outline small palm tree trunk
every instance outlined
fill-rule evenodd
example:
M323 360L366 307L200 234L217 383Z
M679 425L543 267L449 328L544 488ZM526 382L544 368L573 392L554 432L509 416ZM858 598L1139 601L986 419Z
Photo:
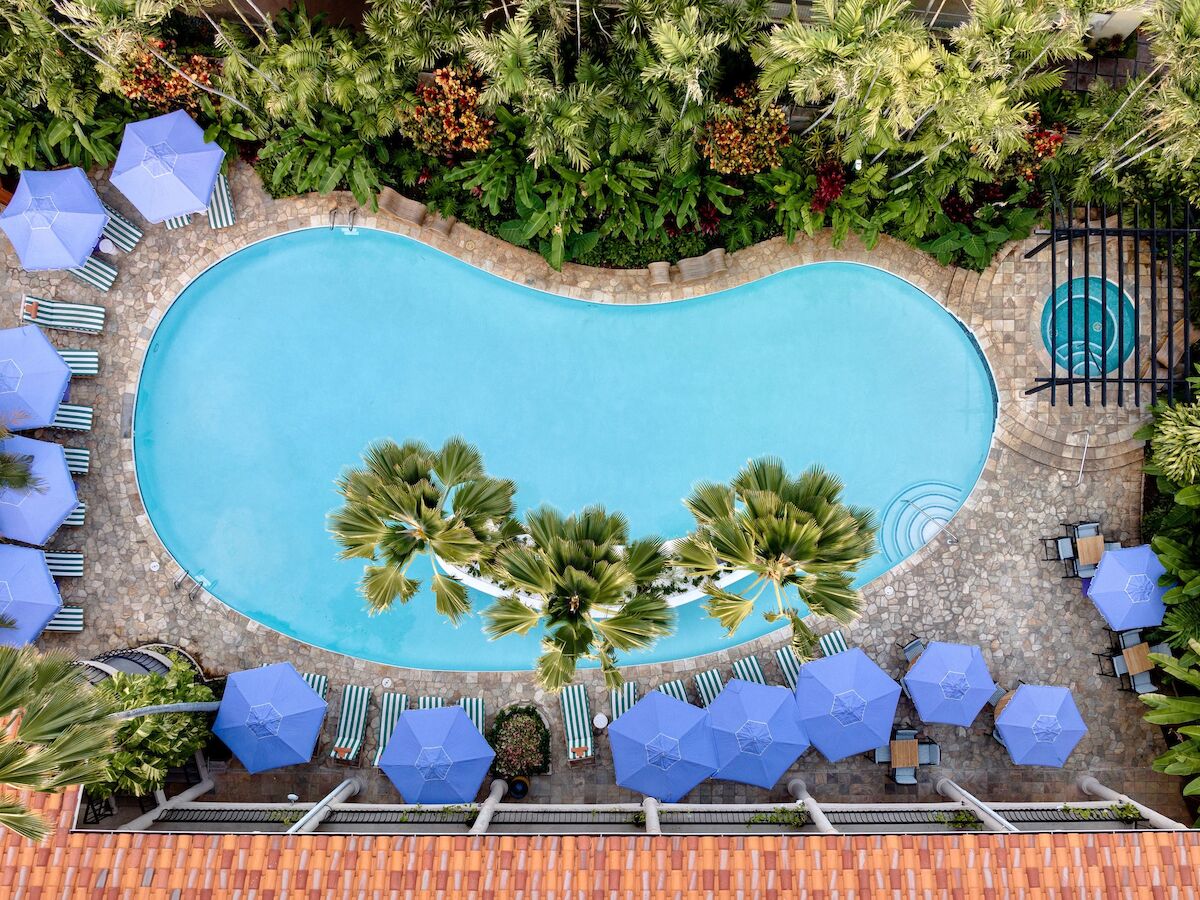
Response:
M123 721L148 715L176 713L205 713L218 711L220 705L220 701L212 701L208 702L200 702L165 704L147 706L118 712L111 716L112 720Z

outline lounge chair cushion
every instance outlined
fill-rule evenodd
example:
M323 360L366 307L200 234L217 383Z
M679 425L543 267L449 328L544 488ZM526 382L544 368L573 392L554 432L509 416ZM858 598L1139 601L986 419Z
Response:
M90 257L81 268L67 270L68 274L85 284L104 292L110 291L119 272L114 266L95 257Z
M165 220L164 224L167 229L172 230L181 228L191 224L192 218L191 214L175 217Z
M427 696L418 697L418 709L422 710L443 708L445 704L443 698L439 696Z
M790 690L795 690L801 663L789 645L776 650L775 657L785 681Z
M86 448L82 448L64 447L68 470L72 475L87 475L90 469L90 450Z
M819 636L818 643L822 651L825 656L831 656L844 651L848 649L844 636L840 630Z
M84 625L84 612L82 607L76 606L63 606L46 626L45 630L51 632L66 632L73 633L82 632Z
M378 766L400 716L407 709L408 703L407 694L395 692L383 692L381 699L381 707L379 719L379 731L377 739L377 748L374 756L373 765Z
M369 687L354 685L348 685L343 689L341 714L336 735L329 754L331 758L346 762L354 762L357 758L364 739L371 691Z
M71 377L84 377L97 375L99 367L99 355L97 350L73 349L59 349L59 354L66 363L70 371Z
M328 690L328 678L322 673L301 673L303 679L316 694L323 700L327 700Z
M104 237L108 239L120 250L124 252L131 252L141 240L143 233L141 229L107 204L103 204L105 209L109 216L109 220L102 233Z
M97 334L103 331L106 313L103 307L92 305L66 302L26 296L22 305L22 322L53 329Z
M85 501L79 501L76 507L68 516L64 521L62 525L76 527L83 526L85 523L86 511L87 507Z
M611 719L614 721L626 712L633 704L637 702L638 692L637 684L632 682L625 682L620 688L610 691L610 699Z
M656 689L667 695L686 703L689 702L687 695L686 688L681 680L672 680L661 685Z
M572 684L564 688L560 694L565 734L568 761L573 762L593 758L594 752L590 706L584 686Z
M55 417L49 427L77 431L89 431L93 423L93 408L89 406L61 403Z
M485 730L485 703L483 697L462 697L458 705L462 706L477 728L483 734Z
M694 679L698 693L701 699L701 704L706 707L713 702L724 686L720 673L717 669L712 669L696 675Z
M219 173L208 206L208 218L210 227L214 229L220 229L234 226L236 219L228 179L224 173Z
M759 684L766 684L765 676L758 660L753 655L734 661L732 668L734 676L742 680Z
M84 559L82 553L74 551L45 551L44 555L50 574L56 577L82 577L84 569Z

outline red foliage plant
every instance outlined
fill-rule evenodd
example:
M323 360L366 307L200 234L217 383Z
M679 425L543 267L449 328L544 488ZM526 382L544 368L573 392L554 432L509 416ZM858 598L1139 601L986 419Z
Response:
M755 101L752 90L747 84L737 87L732 102L732 112L717 118L706 125L700 148L713 171L723 174L750 175L781 165L781 148L788 141L788 130L784 111L776 105L763 107Z
M174 71L147 51L133 55L128 72L121 78L120 87L127 98L143 103L157 111L166 111L182 107L193 113L197 110L201 89L195 85L209 86L218 64L212 59L196 54L172 62L181 72ZM172 41L154 40L153 46L162 56L170 58L175 50Z
M457 155L464 152L480 152L488 148L494 121L482 115L479 105L481 81L475 70L446 67L434 71L432 83L419 83L415 90L415 102L400 115L400 129L418 149L452 162Z
M822 213L836 200L842 195L846 183L844 166L837 160L828 160L817 165L816 176L816 189L810 203L811 210L816 213Z
M1067 129L1065 124L1059 123L1046 127L1041 124L1040 113L1035 111L1031 117L1028 139L1029 147L1027 158L1018 165L1019 173L1029 182L1035 181L1039 170L1045 161L1054 157L1065 141Z

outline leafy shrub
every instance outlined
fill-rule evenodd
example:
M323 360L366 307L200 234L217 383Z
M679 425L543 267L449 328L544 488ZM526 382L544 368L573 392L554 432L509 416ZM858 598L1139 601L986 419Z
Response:
M1200 483L1200 403L1169 403L1161 401L1151 408L1154 421L1138 431L1137 437L1149 441L1151 449L1151 465L1149 470L1154 474L1161 475L1176 485L1185 486Z
M194 84L210 85L218 65L205 55L193 54L172 63L181 71L173 71L149 52L136 54L132 59L129 70L121 79L121 89L127 98L141 103L160 113L183 107L193 114L197 111L202 90ZM174 54L174 46L165 40L154 41L156 49L168 58Z
M341 188L351 189L358 204L374 206L381 186L379 166L387 160L388 151L381 141L363 137L363 113L342 114L326 106L315 125L296 124L267 140L259 153L260 172L272 197L287 196L315 191L324 195Z
M536 707L525 705L506 708L498 713L488 735L488 742L496 752L492 770L500 777L515 777L547 773L550 765L549 732Z
M789 140L786 117L782 108L773 104L764 108L756 100L750 86L743 85L736 88L734 101L729 108L707 124L701 143L701 152L715 172L726 174L751 175L781 165L781 149Z
M399 126L402 133L411 140L416 148L446 160L451 160L464 151L476 153L486 150L490 143L490 135L494 122L481 114L479 103L480 79L475 70L447 67L435 70L433 83L417 85L415 103L401 113Z

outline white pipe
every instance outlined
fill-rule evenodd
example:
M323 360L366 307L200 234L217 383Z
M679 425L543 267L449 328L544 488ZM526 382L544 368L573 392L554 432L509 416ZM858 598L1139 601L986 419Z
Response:
M508 785L505 780L498 778L491 783L489 795L480 808L475 822L471 827L469 833L473 835L480 835L485 834L500 801L508 790Z
M1161 830L1188 830L1186 826L1161 814L1154 810L1144 806L1126 795L1114 791L1101 783L1094 777L1090 775L1083 775L1077 781L1078 787L1086 794L1116 803L1126 803L1134 806L1153 828Z
M988 806L948 778L942 777L936 784L936 790L942 795L958 801L968 807L983 821L984 825L991 832L1018 833L1018 829Z
M659 803L654 797L646 797L643 801L642 806L645 816L645 820L644 827L647 835L657 836L662 834L661 823L659 813Z
M834 834L838 832L832 825L816 800L808 793L805 782L799 778L794 778L788 782L787 788L792 797L805 808L810 820L819 832L826 834Z
M293 825L287 829L286 834L297 834L310 833L316 829L331 812L330 805L358 794L362 786L358 778L350 777L341 782L337 787L312 807Z
M116 829L118 831L144 831L156 821L158 817L163 811L189 802L211 790L215 784L208 771L201 753L197 751L195 758L202 780L197 784L190 787L174 797L161 803L152 810Z

